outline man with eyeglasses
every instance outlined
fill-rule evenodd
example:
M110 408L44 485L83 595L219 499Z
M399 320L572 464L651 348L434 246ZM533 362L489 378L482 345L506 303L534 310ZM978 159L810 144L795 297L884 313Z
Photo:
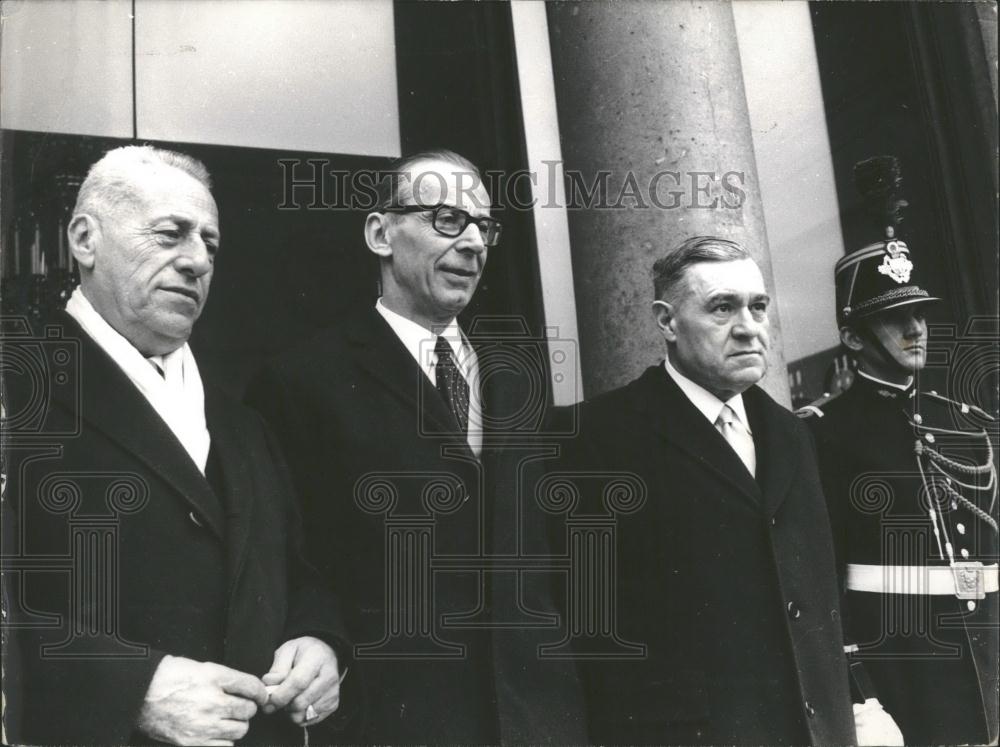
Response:
M354 738L363 743L578 743L586 741L575 670L570 663L538 660L538 644L559 641L549 579L495 564L496 556L545 550L531 545L544 531L525 522L519 513L531 490L519 464L525 452L503 446L505 416L545 387L511 370L517 356L501 354L508 343L499 337L477 350L456 319L474 297L490 250L498 245L502 231L476 165L454 152L439 150L416 154L393 163L380 183L378 204L365 221L365 244L379 259L381 294L375 303L354 313L308 345L268 365L250 389L249 400L269 419L286 451L304 506L310 557L344 598L345 612L356 646L351 676L360 677L365 694L365 730Z

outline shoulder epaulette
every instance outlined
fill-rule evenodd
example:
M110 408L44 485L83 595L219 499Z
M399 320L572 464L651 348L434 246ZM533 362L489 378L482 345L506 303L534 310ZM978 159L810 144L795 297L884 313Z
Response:
M996 419L980 407L955 400L940 394L934 390L921 392L921 396L926 396L960 410L962 414L967 414L971 413L981 418L992 422Z
M824 393L821 397L806 405L795 410L794 414L801 418L819 417L823 417L824 413L821 408L838 397L840 393L830 394L832 393Z

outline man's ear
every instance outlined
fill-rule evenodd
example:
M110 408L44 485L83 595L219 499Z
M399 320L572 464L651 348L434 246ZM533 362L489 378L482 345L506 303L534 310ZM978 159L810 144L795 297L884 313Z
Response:
M669 302L658 300L653 302L652 307L656 322L664 337L669 342L676 342L675 318L675 306Z
M857 352L862 350L865 344L864 340L855 328L849 326L844 326L840 328L840 339L845 346L851 350Z
M367 245L370 250L381 258L386 259L392 256L392 249L387 235L390 227L389 215L383 213L373 212L367 216L364 232Z
M67 235L70 249L74 258L81 268L92 269L95 262L95 253L100 230L95 219L91 216L86 214L77 214L72 219L67 228Z

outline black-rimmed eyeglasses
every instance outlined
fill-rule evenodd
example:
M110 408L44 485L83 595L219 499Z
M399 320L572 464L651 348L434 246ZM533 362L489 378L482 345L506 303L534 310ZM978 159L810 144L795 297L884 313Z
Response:
M406 213L429 212L433 214L432 224L435 231L444 236L452 238L460 236L466 229L471 222L479 228L484 245L488 247L498 246L503 226L499 220L489 217L476 217L461 208L449 205L408 205L401 206L384 208L381 212L390 213Z

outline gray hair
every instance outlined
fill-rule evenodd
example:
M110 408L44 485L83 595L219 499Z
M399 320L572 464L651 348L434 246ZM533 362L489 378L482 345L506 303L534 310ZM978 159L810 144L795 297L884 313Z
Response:
M92 165L80 188L72 215L83 213L98 215L106 214L118 207L136 198L135 175L138 170L147 167L168 167L177 169L189 175L210 191L212 187L210 174L202 162L185 154L148 145L129 145L109 150L102 158Z
M715 262L738 261L752 258L749 252L741 245L731 240L712 236L697 236L688 239L666 255L655 262L652 269L655 299L660 300L676 299L685 281L685 272L689 266L704 262Z
M483 181L479 168L468 159L453 151L444 148L424 150L395 160L385 169L380 171L381 178L378 185L376 211L400 205L400 192L403 181L409 184L412 180L411 173L417 164L430 161L442 161L456 166L475 177L474 186L482 185Z

